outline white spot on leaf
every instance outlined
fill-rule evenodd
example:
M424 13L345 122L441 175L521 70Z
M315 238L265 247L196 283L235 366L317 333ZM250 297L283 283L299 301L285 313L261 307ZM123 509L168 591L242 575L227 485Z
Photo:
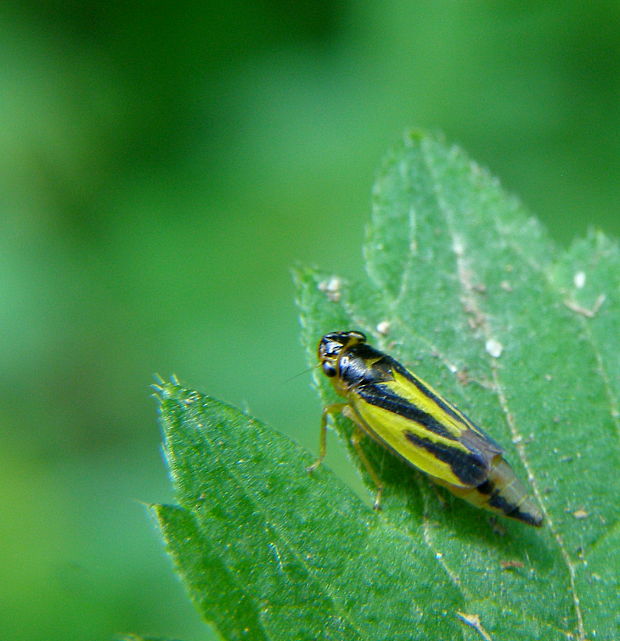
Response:
M574 284L577 289L582 289L584 286L586 282L586 276L585 272L581 271L579 271L575 273L573 280Z
M334 276L326 280L322 281L319 285L319 290L325 293L328 299L333 302L338 302L341 297L341 290L342 282L339 277Z
M503 352L503 346L500 342L493 338L489 338L485 344L485 348L488 354L494 358L499 358Z
M385 321L381 321L376 327L377 332L383 336L387 336L390 330L390 322L386 320Z

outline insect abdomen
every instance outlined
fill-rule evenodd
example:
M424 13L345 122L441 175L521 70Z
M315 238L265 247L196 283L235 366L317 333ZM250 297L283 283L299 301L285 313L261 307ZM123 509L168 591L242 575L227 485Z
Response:
M509 465L502 457L498 456L493 462L486 480L478 486L471 488L456 487L436 479L438 483L445 486L455 495L481 508L495 512L507 517L516 519L539 528L543 522L543 516L539 509L529 496Z

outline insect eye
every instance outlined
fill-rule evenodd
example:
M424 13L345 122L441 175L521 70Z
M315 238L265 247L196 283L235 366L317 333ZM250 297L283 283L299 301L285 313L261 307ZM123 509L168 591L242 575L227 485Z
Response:
M336 370L333 364L330 363L326 361L322 363L322 367L324 374L328 377L332 377L336 376Z

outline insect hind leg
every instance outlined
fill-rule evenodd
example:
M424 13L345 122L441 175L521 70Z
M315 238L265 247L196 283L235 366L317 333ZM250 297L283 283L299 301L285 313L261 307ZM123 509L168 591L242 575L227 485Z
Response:
M307 472L312 473L321 465L326 455L327 420L329 416L339 413L354 422L356 426L350 438L350 441L362 463L366 471L375 485L377 489L372 509L381 510L381 501L384 485L365 454L360 444L361 441L368 433L367 429L362 421L348 403L334 403L327 406L323 409L320 432L320 439L319 456L315 462L306 468Z
M365 438L365 432L358 428L353 433L350 440L367 472L373 481L377 489L373 505L373 509L377 510L381 510L381 500L384 486L365 454L360 444L361 439Z

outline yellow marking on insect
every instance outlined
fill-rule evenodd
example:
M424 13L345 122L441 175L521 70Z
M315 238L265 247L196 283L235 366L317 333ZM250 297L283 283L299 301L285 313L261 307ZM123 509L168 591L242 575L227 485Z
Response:
M326 454L326 428L328 415L340 412L357 424L351 441L378 490L374 507L379 508L383 485L358 444L362 436L367 435L414 467L426 473L437 483L444 486L454 494L481 508L536 526L542 525L543 517L537 505L532 501L503 456L503 449L463 413L427 384L392 358L367 344L365 335L356 331L327 333L318 344L318 360L324 374L329 377L337 393L347 400L324 408L321 426L320 453L318 460L308 469L312 471L320 465Z

